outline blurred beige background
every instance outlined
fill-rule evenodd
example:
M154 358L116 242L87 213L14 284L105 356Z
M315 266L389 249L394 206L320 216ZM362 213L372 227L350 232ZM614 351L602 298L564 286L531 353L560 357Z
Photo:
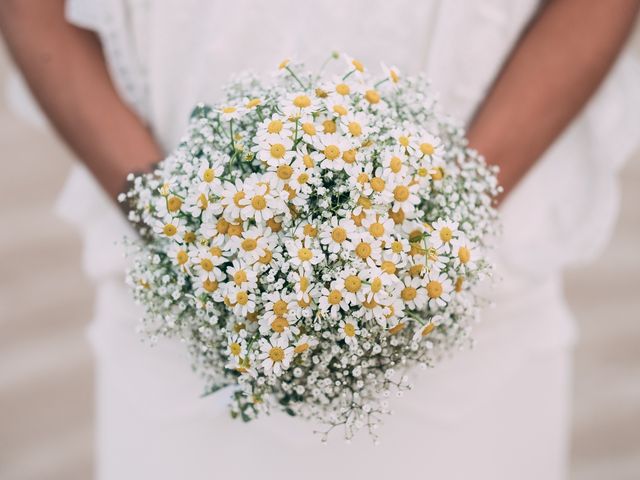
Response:
M34 129L9 111L4 99L0 98L0 150L3 158L0 173L0 208L2 231L0 238L0 480L88 479L92 476L93 432L92 358L84 333L91 311L93 291L80 270L80 240L73 230L54 215L52 207L73 158L48 131ZM570 302L579 321L581 331L576 356L573 415L572 479L579 480L640 480L640 262L640 152L627 165L622 176L622 207L618 224L610 245L599 259L590 265L568 272L566 287ZM0 51L0 92L4 91L9 65L5 50ZM640 40L633 42L640 56Z

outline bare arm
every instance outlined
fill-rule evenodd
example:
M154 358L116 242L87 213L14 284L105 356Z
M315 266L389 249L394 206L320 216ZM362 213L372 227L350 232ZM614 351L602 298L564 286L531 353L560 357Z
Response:
M109 76L99 41L93 33L73 26L64 19L64 0L0 0L0 27L15 61L22 71L32 92L60 135L90 170L111 197L115 198L124 188L126 176L130 171L144 171L161 158L161 152L149 131L131 109L126 106L116 91Z
M484 154L488 162L500 166L500 180L505 190L504 195L508 194L518 182L579 112L599 85L612 65L633 27L640 4L639 0L548 0L514 49L472 122L468 133L471 146Z

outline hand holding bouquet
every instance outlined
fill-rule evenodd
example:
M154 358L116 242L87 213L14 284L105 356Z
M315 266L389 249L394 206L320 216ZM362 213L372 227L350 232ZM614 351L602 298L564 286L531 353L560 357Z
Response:
M151 174L136 177L126 197L132 206L131 220L139 224L144 241L132 244L129 278L135 297L145 308L144 329L152 338L161 335L179 338L187 345L209 393L228 385L233 389L231 413L247 421L274 408L326 424L325 433L341 425L348 439L363 425L372 431L388 409L386 396L411 387L405 372L415 365L433 365L443 354L466 344L479 302L475 287L489 267L482 253L497 224L492 200L498 190L494 173L476 153L467 149L463 131L440 113L424 78L402 78L396 68L384 68L383 77L372 77L361 63L345 56L347 69L338 76L315 74L284 61L275 77L265 79L245 74L229 84L223 104L196 107L183 143Z

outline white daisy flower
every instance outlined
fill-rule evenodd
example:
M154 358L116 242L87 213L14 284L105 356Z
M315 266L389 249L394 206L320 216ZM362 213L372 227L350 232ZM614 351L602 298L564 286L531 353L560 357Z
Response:
M341 320L338 329L341 340L342 339L351 347L353 348L357 346L358 342L357 336L360 334L360 330L357 325L356 321L353 319L348 319L346 320Z
M214 280L221 281L227 277L220 267L227 260L223 257L218 255L218 247L209 248L202 246L196 246L190 252L191 262L195 273L201 281L208 280Z
M318 305L321 311L329 315L333 318L337 318L340 310L348 311L349 304L346 298L345 299L344 285L334 280L330 285L330 289L324 288L322 289L320 299Z
M379 241L386 242L390 240L395 227L394 221L390 218L375 212L369 212L362 221L362 226L372 238Z
M287 246L290 257L290 263L296 268L302 267L306 268L310 268L318 264L324 260L324 255L321 250L317 248L314 241L307 237L306 238L288 242Z
M245 183L245 195L239 202L242 208L241 213L242 220L251 219L258 223L262 223L279 214L286 213L288 209L285 201L277 190L271 186L269 182L263 180L259 182L249 182Z
M230 280L234 283L236 287L249 291L255 290L257 287L257 273L247 265L244 265L237 259L233 261L231 266L227 268L227 273Z
M261 366L264 372L268 376L275 375L276 377L281 375L289 366L294 354L294 347L290 346L286 337L273 338L273 336L270 340L262 339L259 342L261 352L258 357L261 362Z
M318 102L316 98L304 92L297 92L287 96L281 104L281 108L283 112L287 117L298 118L309 114L314 111L318 110Z
M159 234L167 238L170 238L178 242L182 242L182 236L185 231L185 222L183 218L167 215L161 220L157 220L154 225L154 231Z
M454 267L457 268L463 267L469 270L474 270L476 267L475 259L478 253L473 243L468 239L464 233L458 231L457 237L451 241L451 254L454 260Z
M431 245L438 249L442 249L447 252L451 250L452 242L457 239L460 233L458 230L458 223L447 219L440 219L432 224L433 231L429 237Z
M229 121L234 120L239 118L246 113L246 109L240 106L230 105L221 106L218 111L223 121Z
M329 252L336 253L342 250L353 250L353 245L352 241L356 232L356 227L353 221L354 220L333 216L329 222L321 227L320 236L320 243L326 246Z
M293 146L293 140L288 137L275 134L267 134L253 150L257 152L258 158L271 166L277 166L283 164L290 164L294 156L294 152L291 150Z
M241 217L242 209L247 205L242 202L246 196L245 186L242 180L237 179L234 183L226 182L221 193L222 198L221 198L220 203L224 210L224 216L227 221L232 222Z
M423 285L421 277L412 277L407 274L402 281L403 285L400 294L401 298L410 309L422 309L426 304L428 299L427 296L427 292Z
M391 85L395 88L400 81L400 72L397 67L393 66L389 67L384 63L381 63L381 67Z
M211 191L215 193L219 192L222 187L220 178L224 175L224 167L222 163L217 161L213 162L209 162L208 160L202 160L198 169L197 176L200 183L200 189L203 193Z
M428 298L428 304L430 308L436 307L445 307L450 300L450 297L453 290L453 285L449 277L445 274L436 270L429 271L425 279L426 285L426 291Z
M340 170L344 168L345 163L342 157L345 151L350 150L352 146L349 141L342 136L337 134L320 134L314 142L314 147L322 154L323 159L320 165L322 168L334 170Z

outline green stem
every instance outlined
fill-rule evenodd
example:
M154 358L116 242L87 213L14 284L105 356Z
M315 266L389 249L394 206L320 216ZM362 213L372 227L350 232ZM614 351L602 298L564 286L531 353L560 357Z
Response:
M307 88L297 76L290 68L291 67L287 66L285 68L288 72L300 85L303 89L307 89Z

